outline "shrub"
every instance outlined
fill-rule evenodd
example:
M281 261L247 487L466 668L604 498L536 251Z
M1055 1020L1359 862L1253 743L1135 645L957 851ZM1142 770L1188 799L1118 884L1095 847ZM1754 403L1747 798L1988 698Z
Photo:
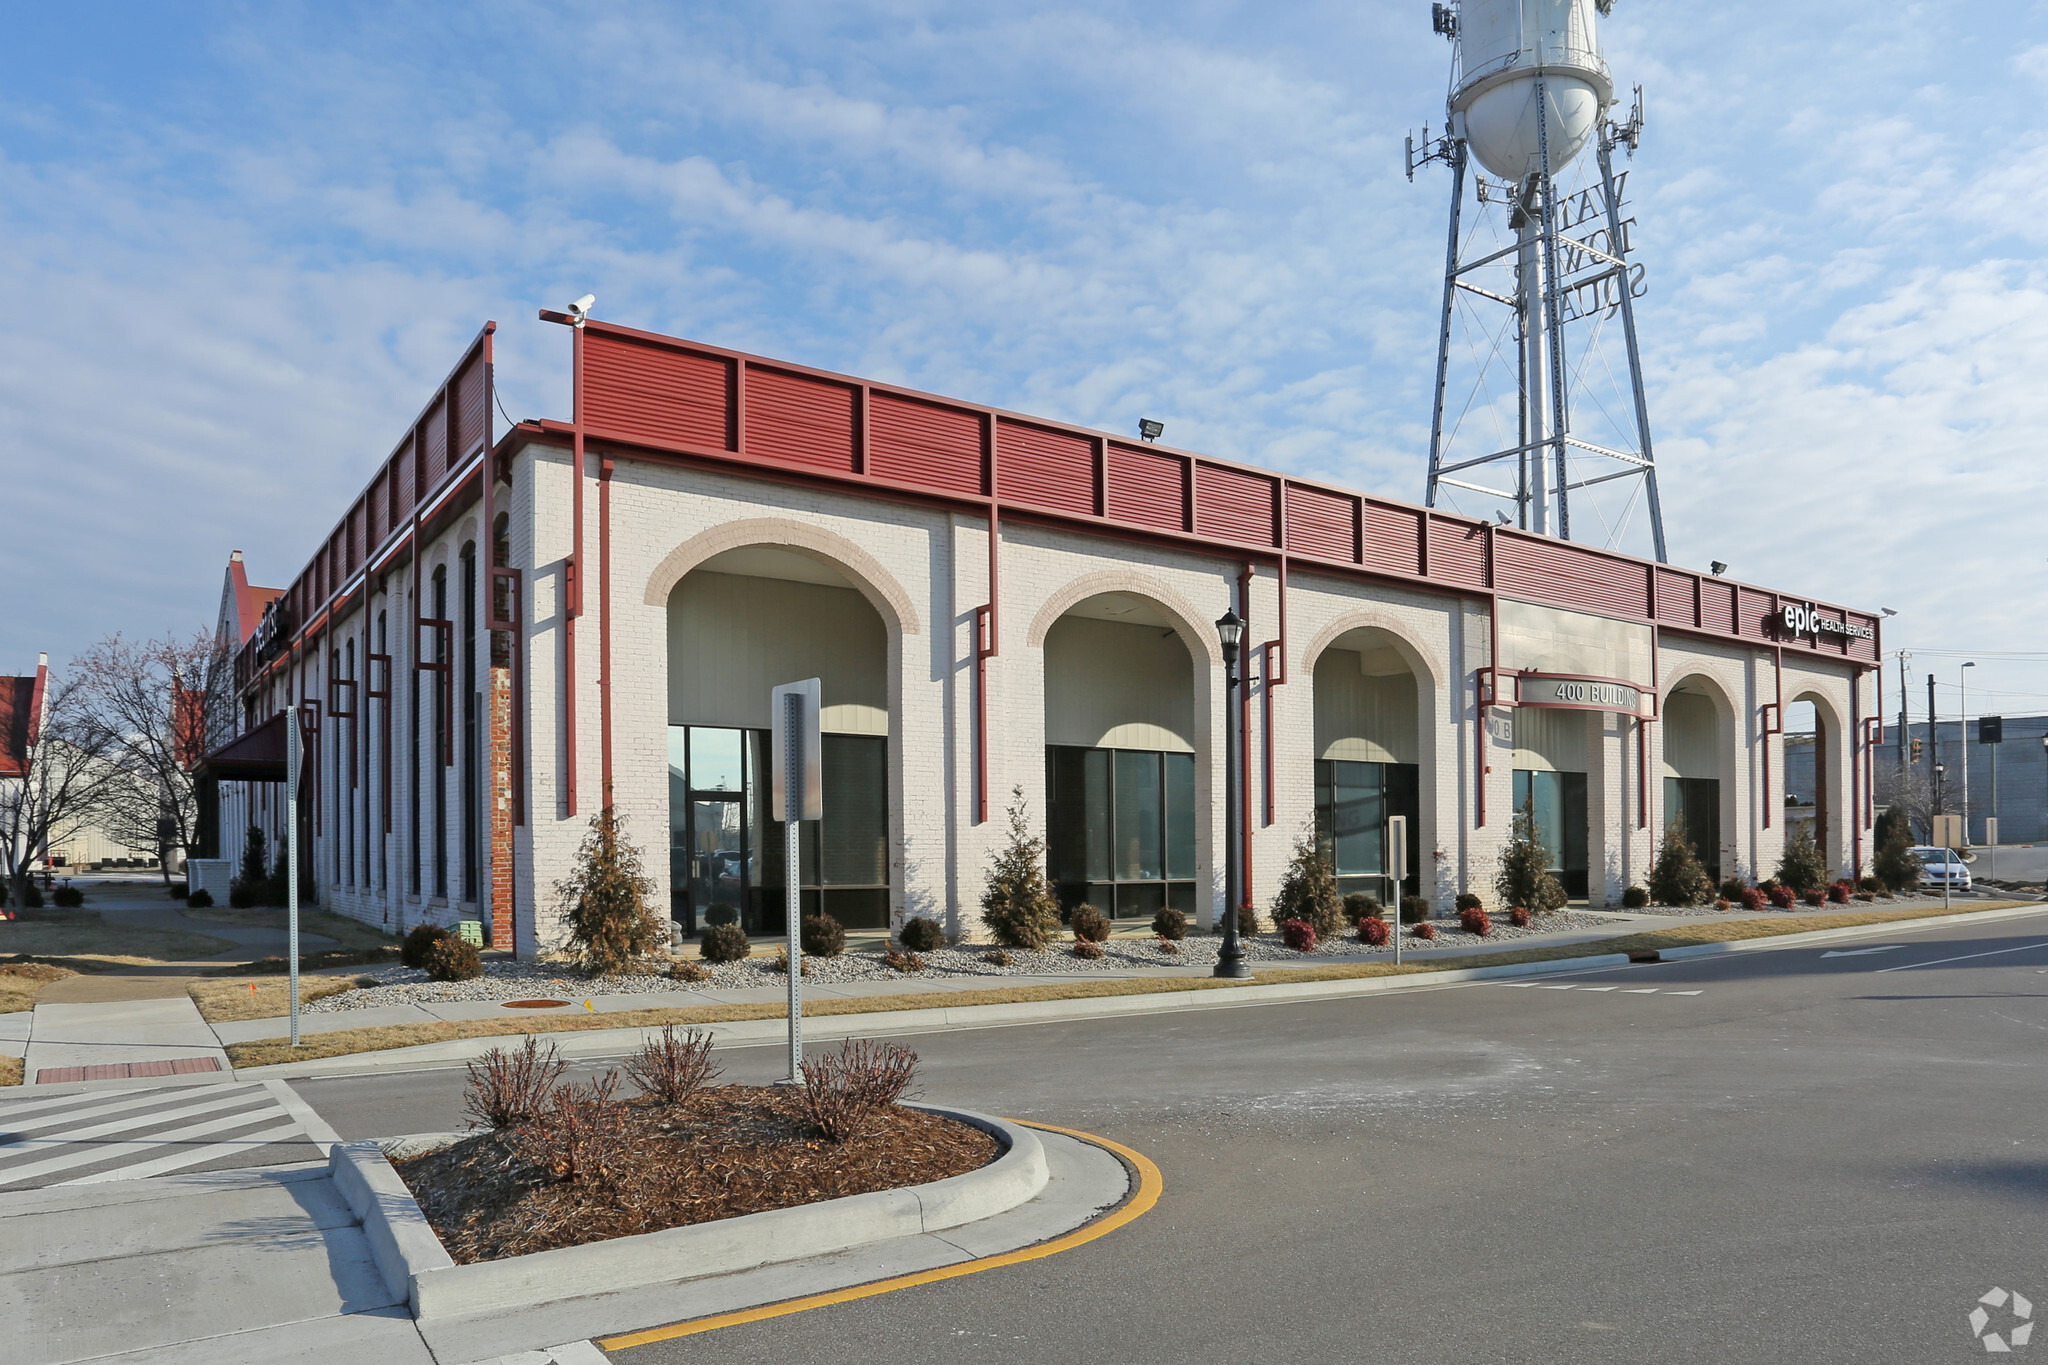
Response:
M915 1053L897 1044L880 1044L865 1040L848 1040L837 1053L818 1053L805 1060L799 1095L808 1119L832 1142L843 1142L866 1131L882 1111L902 1099L914 1080L918 1059Z
M1767 893L1760 888L1752 887L1741 890L1740 899L1745 908L1753 912L1760 912L1764 910L1769 902Z
M1732 904L1727 898L1718 898L1715 902L1714 909L1719 913L1728 913L1732 908Z
M1566 903L1566 895L1560 882L1548 871L1549 857L1540 840L1540 828L1534 814L1532 797L1515 815L1512 834L1495 879L1497 898L1500 904L1525 906L1538 913L1554 911Z
M913 952L921 953L935 950L945 945L945 932L937 921L929 917L915 916L906 920L899 931L899 938L904 947Z
M800 926L800 944L805 955L830 958L843 954L846 944L846 934L842 925L829 913L801 917Z
M1353 892L1344 897L1344 908L1346 917L1354 923L1359 919L1368 917L1377 918L1383 917L1383 908L1376 898L1365 892Z
M660 1035L644 1042L638 1054L626 1061L624 1070L642 1093L652 1096L669 1105L678 1104L689 1098L720 1073L710 1058L712 1035L695 1029L679 1033L673 1024L663 1026Z
M1425 920L1414 924L1410 931L1413 937L1424 940L1434 940L1437 935L1433 924Z
M1060 928L1060 905L1042 870L1046 843L1030 833L1022 786L1015 787L1008 811L1009 828L1006 846L995 855L981 899L981 919L998 943L1006 947L1040 949L1046 947Z
M1800 892L1800 897L1809 907L1818 907L1823 905L1827 898L1826 890L1819 888L1812 888Z
M1332 867L1325 857L1312 828L1297 837L1292 856L1271 907L1271 915L1275 923L1283 926L1290 921L1306 924L1320 936L1327 937L1340 932L1344 922L1343 904Z
M62 908L76 908L82 906L84 899L83 890L67 885L55 889L52 898L55 906Z
M427 954L434 944L451 936L446 928L432 924L421 924L408 933L402 941L400 949L400 960L403 965L415 969L424 969L427 964Z
M614 1069L586 1084L561 1086L553 1091L546 1106L529 1121L512 1131L512 1146L517 1156L560 1181L608 1187L614 1184L632 1160L632 1143L623 1106L613 1102L620 1074Z
M258 902L257 885L238 877L230 881L229 903L232 908L253 908Z
M1532 916L1526 907L1516 906L1510 908L1509 913L1510 922L1514 927L1525 928L1530 924Z
M1012 964L1012 958L1009 952L999 947L990 950L982 955L982 960L988 964L1000 967L1006 967Z
M1280 924L1279 929L1282 940L1289 949L1302 953L1312 952L1317 944L1317 934L1314 926L1306 921L1297 919L1289 919Z
M739 913L733 905L723 902L714 902L707 907L705 918L706 924L713 927L736 924L739 922Z
M1824 887L1828 879L1825 856L1815 844L1809 828L1802 824L1787 843L1774 879L1800 892Z
M1622 901L1624 908L1639 909L1649 906L1650 894L1646 888L1640 886L1632 885L1624 890Z
M1259 924L1255 909L1248 902L1239 905L1236 911L1237 931L1241 938L1255 937L1259 932Z
M269 871L265 832L258 825L250 824L247 828L238 872L233 882L239 882L247 894L253 897L266 879ZM256 903L253 899L248 904Z
M1673 906L1691 906L1705 901L1713 895L1714 887L1699 861L1696 851L1677 824L1666 825L1658 855L1651 870L1648 891L1657 903Z
M1792 908L1794 901L1794 891L1788 886L1779 885L1772 887L1768 894L1771 903L1779 909L1788 910Z
M1083 937L1077 933L1071 948L1073 955L1084 960L1098 960L1104 956L1104 949L1100 941Z
M429 978L436 981L449 982L475 979L483 974L480 952L477 946L459 937L445 934L428 948L423 965Z
M1894 893L1910 889L1917 884L1921 873L1921 860L1911 852L1909 837L1895 826L1891 836L1880 844L1873 860L1873 880L1880 884L1878 889Z
M1491 923L1486 911L1478 906L1462 908L1459 913L1461 928L1466 932L1483 937L1491 933Z
M790 956L786 946L779 946L776 951L776 955L767 966L769 970L776 973L788 975ZM801 976L808 977L813 971L813 960L807 955L801 959Z
M1876 893L1885 890L1884 884L1877 876L1867 875L1861 879L1856 888L1859 892Z
M712 973L701 961L691 959L677 959L668 970L668 976L672 979L694 984L710 980Z
M1418 895L1402 897L1399 905L1400 917L1403 923L1412 924L1426 921L1430 913L1430 902L1425 898Z
M1070 926L1076 939L1092 940L1097 943L1105 942L1111 933L1111 923L1107 916L1095 906L1084 904L1074 910Z
M1740 899L1745 888L1743 882L1738 878L1729 878L1722 881L1719 888L1720 898L1732 902Z
M744 930L738 924L722 924L709 927L701 935L699 948L701 959L716 964L736 962L746 959L751 954L751 944Z
M1156 913L1151 923L1151 929L1156 936L1165 940L1176 942L1186 939L1187 919L1185 914L1179 910L1168 908Z
M189 882L180 881L171 883L168 889L169 894L172 899L180 900L187 899L189 895Z
M41 890L31 878L26 884L23 896L23 908L32 909L38 909L43 907L44 903Z
M1163 953L1178 954L1182 951L1179 941L1162 936L1156 939L1156 948Z
M1874 903L1877 898L1877 894L1870 891L1858 891L1855 895L1855 899L1860 902L1869 903Z
M669 940L666 925L649 907L656 887L643 873L640 851L625 835L614 807L608 802L594 814L569 876L555 883L555 891L570 931L569 938L586 973L613 976Z
M191 908L208 908L213 906L214 902L210 892L203 889L191 892L187 898L187 905Z
M919 972L925 969L926 963L922 956L916 953L906 953L892 943L885 948L884 964L887 968L903 973Z
M1375 916L1361 916L1357 922L1356 926L1360 941L1369 946L1378 947L1385 946L1389 939L1389 927L1385 919Z
M567 1066L552 1041L544 1046L530 1035L516 1051L494 1047L466 1065L468 1078L463 1103L474 1124L501 1130L536 1116L545 1108Z
M1847 904L1854 889L1853 885L1847 880L1839 880L1829 885L1826 894L1827 901L1837 904Z
M1467 892L1459 895L1456 899L1454 904L1456 910L1462 913L1468 910L1483 910L1483 903L1480 897L1474 893Z

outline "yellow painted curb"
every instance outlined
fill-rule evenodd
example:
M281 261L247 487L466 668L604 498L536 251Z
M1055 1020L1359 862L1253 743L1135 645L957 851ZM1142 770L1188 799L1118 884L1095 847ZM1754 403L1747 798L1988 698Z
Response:
M628 1334L597 1339L596 1345L609 1352L841 1303L1047 1257L1093 1241L1135 1220L1156 1205L1163 1188L1163 1177L1157 1165L1142 1154L1100 1136L1043 1123L1027 1123L1031 1127L1067 1135L1109 1150L1130 1163L1138 1173L1138 1187L1126 1202L1104 1218L1061 1237L1028 1248L838 1290Z

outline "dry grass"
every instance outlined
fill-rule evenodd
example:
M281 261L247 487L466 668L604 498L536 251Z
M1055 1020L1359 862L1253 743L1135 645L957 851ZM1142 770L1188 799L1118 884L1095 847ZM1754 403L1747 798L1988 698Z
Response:
M399 940L377 928L340 914L316 908L302 907L299 913L300 932L320 935L333 939L343 949L366 950L398 945ZM288 911L280 907L237 908L217 906L183 910L184 917L194 921L219 923L246 927L275 929L281 933L288 929Z
M234 1022L289 1014L290 1007L289 978L276 976L263 976L251 978L194 981L186 988L202 1016L209 1023ZM299 997L301 1005L357 988L359 981L355 976L301 976Z
M106 924L95 911L73 911L60 918L0 921L0 956L75 959L85 970L110 970L123 966L155 965L204 958L232 950L233 943L198 933Z
M22 1085L24 1077L24 1061L20 1058L9 1056L0 1056L0 1087Z
M78 975L77 970L53 964L31 962L0 963L0 1013L11 1013L32 1009L37 996L44 987L55 981Z
M226 1052L235 1068L251 1067L474 1038L785 1018L785 1006L780 1002L578 1014L562 1018L479 1020L374 1027L303 1036L296 1050L282 1038L227 1045ZM1934 917L1945 913L1939 906L1903 910L1806 915L1723 921L1564 945L1406 962L1397 967L1390 961L1262 970L1254 976L1256 984L1282 984L1404 975L1486 966L1501 966L1746 939ZM1207 978L1141 978L806 1001L805 1017L1228 989L1238 984ZM2022 902L1995 902L1946 913L1970 913L2008 907Z

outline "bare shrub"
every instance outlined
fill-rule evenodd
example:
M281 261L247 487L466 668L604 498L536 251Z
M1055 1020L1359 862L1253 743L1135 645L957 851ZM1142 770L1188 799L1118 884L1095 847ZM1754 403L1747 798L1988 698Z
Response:
M523 1161L562 1182L612 1186L625 1171L633 1147L624 1107L613 1099L621 1076L612 1069L586 1085L567 1085L554 1090L542 1111L510 1132L513 1150Z
M899 1045L856 1039L845 1042L836 1054L819 1054L803 1063L803 1086L800 1095L806 1115L831 1141L842 1142L864 1133L881 1111L904 1097L915 1077L918 1055Z
M678 1031L674 1025L664 1025L659 1036L646 1041L638 1054L625 1062L625 1071L642 1093L653 1096L670 1105L678 1104L692 1096L719 1074L719 1069L710 1059L712 1036L699 1030Z
M494 1047L469 1064L464 1108L475 1124L501 1130L537 1116L547 1106L567 1066L551 1041L544 1049L537 1038L529 1036L518 1051Z

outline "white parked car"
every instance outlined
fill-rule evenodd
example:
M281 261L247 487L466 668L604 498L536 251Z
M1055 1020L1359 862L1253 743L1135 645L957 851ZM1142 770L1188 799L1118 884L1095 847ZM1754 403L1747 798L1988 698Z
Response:
M1946 884L1951 891L1970 891L1973 886L1968 866L1955 851L1940 847L1920 846L1912 848L1911 853L1922 863L1921 882L1923 886L1939 888Z

